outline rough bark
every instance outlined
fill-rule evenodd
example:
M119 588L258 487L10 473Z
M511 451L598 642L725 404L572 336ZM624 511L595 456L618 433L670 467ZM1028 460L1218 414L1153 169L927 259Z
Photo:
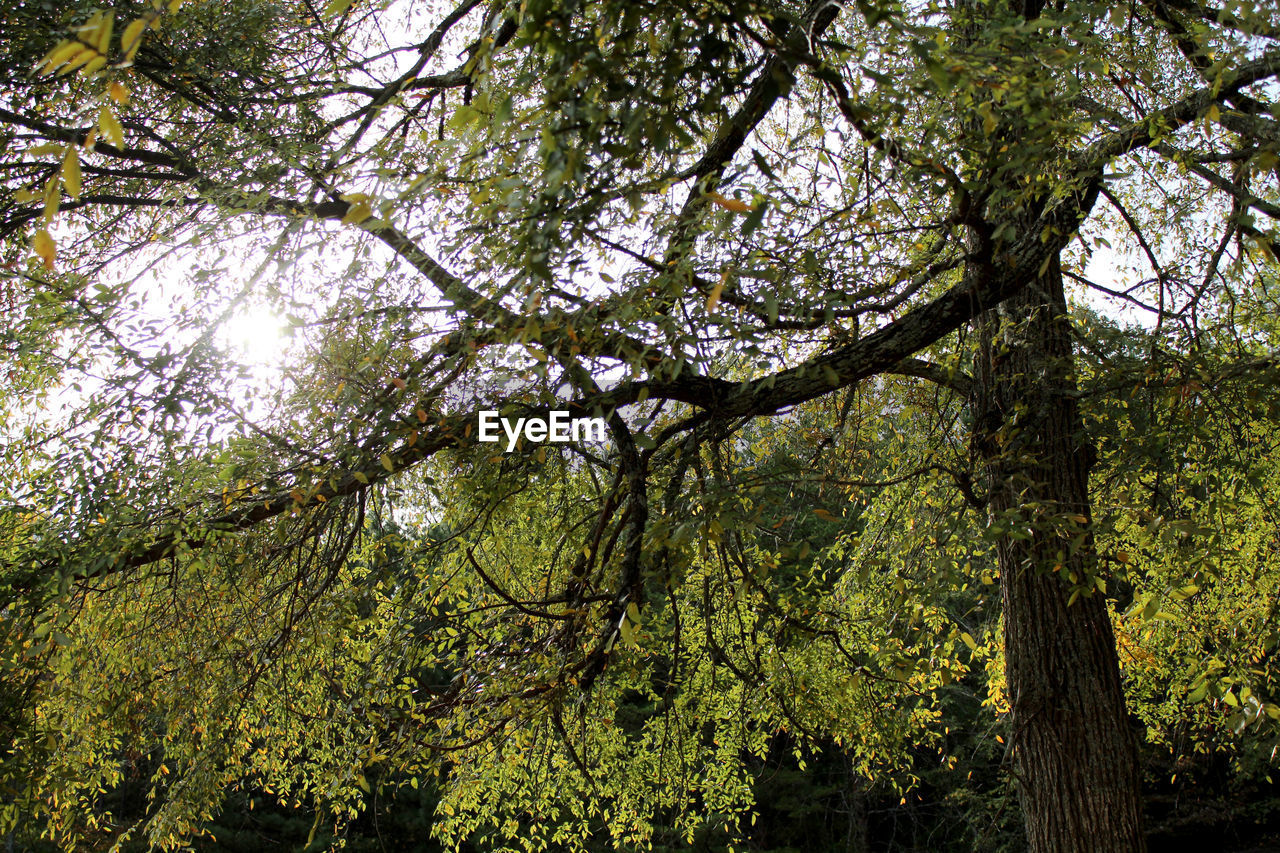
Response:
M984 408L976 438L989 475L991 524L1003 531L997 543L1003 601L1007 691L1013 720L1012 756L1030 847L1036 853L1143 851L1140 784L1134 737L1126 713L1114 637L1105 598L1093 583L1100 567L1090 524L1088 473L1093 450L1084 437L1076 400L1070 333L1059 267L1053 262L1038 281L983 318L984 345L978 372Z

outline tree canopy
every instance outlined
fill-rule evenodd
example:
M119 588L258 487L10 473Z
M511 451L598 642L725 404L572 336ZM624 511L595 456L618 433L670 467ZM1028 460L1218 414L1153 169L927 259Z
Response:
M1271 5L1167 0L1087 2L480 2L19 0L0 23L0 274L3 416L0 422L0 642L3 646L1 824L74 850L142 843L172 850L206 835L231 798L256 791L307 813L336 840L378 794L432 787L438 837L487 849L573 849L752 842L762 765L844 762L847 788L907 800L936 785L993 796L1010 779L1032 850L1142 850L1155 785L1197 755L1225 756L1240 777L1268 781L1277 742L1277 344L1276 219L1280 217L1280 12ZM559 411L607 421L606 441L481 443L480 412L527 419ZM956 850L986 846L985 828L952 828Z

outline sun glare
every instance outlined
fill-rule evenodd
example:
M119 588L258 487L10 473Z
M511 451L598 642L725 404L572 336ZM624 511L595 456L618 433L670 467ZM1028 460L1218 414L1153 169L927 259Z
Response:
M287 352L289 339L286 333L288 323L269 309L257 308L239 311L225 322L220 331L224 343L245 366L263 367L279 365Z

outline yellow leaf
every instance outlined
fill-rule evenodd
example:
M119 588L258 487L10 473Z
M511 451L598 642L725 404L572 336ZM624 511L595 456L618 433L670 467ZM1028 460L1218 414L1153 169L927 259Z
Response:
M992 110L992 104L989 102L984 102L978 105L976 110L983 120L983 127L985 135L991 135L996 128L997 122Z
M736 199L729 199L715 191L711 191L706 194L714 203L723 208L732 212L739 213L745 213L753 211L754 207Z
M108 91L111 98L118 104L123 105L127 103L129 99L129 91L123 84L118 81L112 81L108 87Z
M87 78L91 76L103 68L107 62L107 57L103 55L98 55L86 64L80 71L80 76Z
M720 300L722 292L729 276L729 271L726 269L723 273L718 283L713 287L706 300L706 310L709 312L714 311Z
M14 198L17 203L29 203L35 201L40 198L40 195L30 188L22 188L15 193Z
M176 11L180 8L184 1L185 0L170 0L167 9L170 14L176 13Z
M310 847L314 841L324 812L318 809L305 845L304 844L304 849Z
M81 45L73 40L63 40L48 52L38 65L39 72L48 74L63 64L82 49Z
M80 197L82 176L77 147L69 144L66 149L66 153L63 160L61 170L64 183L70 196L76 198Z
M113 30L114 18L114 12L107 12L103 17L95 45L96 49L101 55L107 52Z
M367 219L373 214L370 205L367 201L360 201L350 206L341 220L343 224L359 224Z
M123 148L124 142L123 127L108 104L104 104L100 111L98 125L105 137L118 148Z
M37 256L41 258L46 269L52 271L54 267L54 263L56 256L56 247L53 240L46 229L40 229L33 238L33 248Z
M97 52L80 44L81 52L68 62L58 71L56 76L64 76L73 72L97 57Z
M126 60L132 60L140 45L143 33L149 21L144 17L131 22L124 30L121 37L121 49L125 52Z
M380 458L380 462L385 469L389 472L394 472L394 463L388 455L384 454Z
M342 15L352 4L353 0L331 0L324 9L322 16L327 19Z
M90 17L86 23L76 29L79 40L90 47L94 47L97 42L97 36L100 31L104 12L98 11Z
M1212 122L1218 122L1220 118L1220 112L1217 104L1211 104L1206 113L1207 119Z
M61 173L55 173L47 180L44 190L44 206L43 217L46 222L51 221L58 211L60 206L61 190Z

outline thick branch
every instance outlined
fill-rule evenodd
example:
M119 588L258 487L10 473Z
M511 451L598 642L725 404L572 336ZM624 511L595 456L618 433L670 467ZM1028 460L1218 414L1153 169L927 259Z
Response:
M1218 84L1198 89L1160 110L1155 111L1106 136L1072 159L1080 172L1100 171L1113 160L1140 148L1153 147L1152 143L1193 121L1205 112L1212 104L1225 102L1233 92L1280 74L1280 50L1272 50L1232 71L1224 71Z

